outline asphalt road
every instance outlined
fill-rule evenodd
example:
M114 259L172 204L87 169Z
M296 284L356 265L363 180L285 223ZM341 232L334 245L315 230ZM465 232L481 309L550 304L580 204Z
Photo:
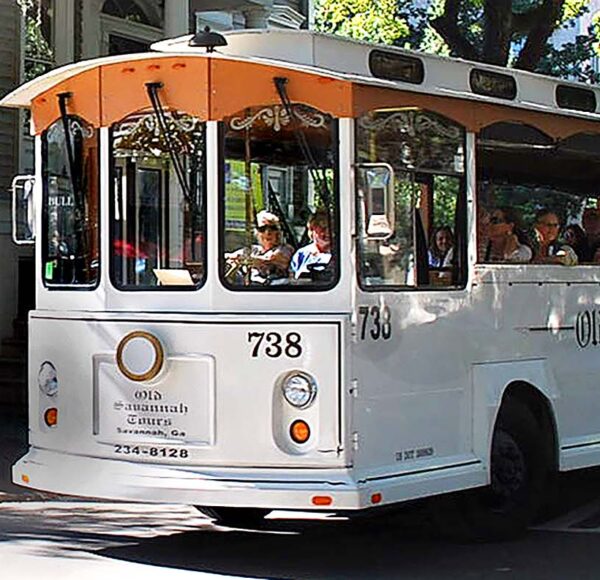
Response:
M600 579L600 468L561 476L559 509L552 519L531 529L523 538L510 542L482 544L462 544L440 536L431 522L425 504L416 504L395 515L358 524L334 517L316 520L307 514L273 513L259 530L243 530L217 526L188 506L69 501L46 494L26 493L8 481L10 463L27 448L24 435L13 429L3 437L0 430L0 580L68 580L72 579L133 580L167 580L233 577L237 578L354 579L372 578L441 579Z
M542 579L600 579L600 500L587 497L590 479L599 481L598 473L594 472L582 481L570 482L565 494L566 501L572 501L570 494L578 488L585 491L580 502L554 519L532 530L521 539L504 543L460 544L439 536L428 520L424 506L418 505L394 516L359 525L338 518L312 519L306 515L274 513L259 530L243 530L216 526L188 506L49 501L0 502L0 576L1 580L112 579L144 580L230 577L315 579L320 578L493 579L497 578ZM302 519L291 520L286 515Z

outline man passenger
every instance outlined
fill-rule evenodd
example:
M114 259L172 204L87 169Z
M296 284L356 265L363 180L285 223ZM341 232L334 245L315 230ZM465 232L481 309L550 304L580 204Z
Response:
M331 241L329 221L329 216L327 210L323 208L316 211L309 219L307 224L309 236L312 242L296 251L292 258L290 266L292 274L294 279L298 279L302 274L310 274L312 269L318 267L325 269L331 262L332 257L331 250Z

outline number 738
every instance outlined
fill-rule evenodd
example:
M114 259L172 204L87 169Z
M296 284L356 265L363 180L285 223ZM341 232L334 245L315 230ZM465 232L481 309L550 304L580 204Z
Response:
M368 334L372 340L377 340L382 339L386 340L390 339L392 335L391 316L390 309L386 306L381 307L376 306L360 306L358 310L360 319L360 340L366 340L368 329Z
M296 332L292 332L288 333L284 336L277 332L248 332L247 341L253 345L252 354L252 358L257 358L262 355L271 358L278 358L284 355L290 358L299 358L302 354L303 350L302 343L302 338L300 334Z

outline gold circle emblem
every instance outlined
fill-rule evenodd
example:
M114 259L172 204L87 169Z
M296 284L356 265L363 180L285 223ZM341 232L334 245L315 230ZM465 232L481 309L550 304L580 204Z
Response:
M145 331L133 331L126 335L120 342L117 348L116 357L117 366L122 374L131 380L137 382L149 381L157 376L163 367L164 361L164 352L162 344L157 337L150 333ZM127 361L127 355L128 347L132 347L134 342L140 341L149 343L154 352L154 359L149 367L142 370L131 370L131 361Z

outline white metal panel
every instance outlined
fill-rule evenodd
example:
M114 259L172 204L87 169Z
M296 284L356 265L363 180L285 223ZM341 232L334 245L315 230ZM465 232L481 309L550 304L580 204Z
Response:
M31 315L29 376L32 446L61 452L125 460L173 463L185 465L326 467L345 465L346 458L341 451L342 432L340 410L343 390L342 347L345 320L339 318L200 316L169 315L155 316L110 315L80 317L74 313L37 313ZM149 331L162 343L165 355L165 370L155 379L136 383L118 372L115 361L118 344L130 331ZM283 401L280 380L291 370L301 370L314 377L318 386L318 394L312 406L305 410L294 409ZM44 361L50 361L56 369L59 385L57 394L47 396L37 386L38 370ZM313 434L306 444L299 447L290 444L289 427L294 419L307 420ZM153 457L151 449L161 441L164 449L186 449L185 458L175 450L173 457ZM45 427L43 413L50 407L58 408L59 422L57 427ZM153 408L134 408L137 402L159 401ZM136 452L125 452L123 445L142 447ZM187 431L185 435L171 433L170 429ZM289 348L289 342L302 346Z

